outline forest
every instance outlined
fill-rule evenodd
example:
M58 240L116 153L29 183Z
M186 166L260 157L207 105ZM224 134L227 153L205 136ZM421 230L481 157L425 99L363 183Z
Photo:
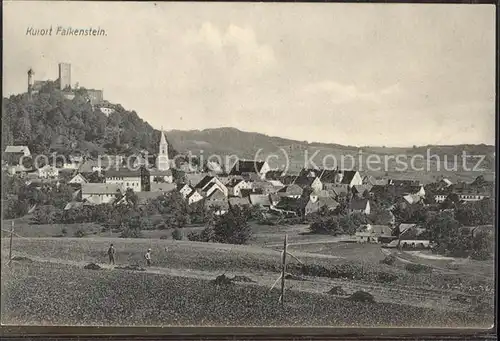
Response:
M145 149L150 153L156 153L160 137L160 131L156 130L147 122L141 119L135 111L126 110L119 104L113 105L115 111L108 116L88 101L85 88L80 88L74 91L75 97L71 100L64 97L64 93L58 89L56 82L49 81L30 99L27 93L9 96L3 100L2 121L2 148L8 145L27 145L33 155L55 153L65 155L72 153L96 156L101 153L131 155ZM177 153L169 144L169 153L173 158Z

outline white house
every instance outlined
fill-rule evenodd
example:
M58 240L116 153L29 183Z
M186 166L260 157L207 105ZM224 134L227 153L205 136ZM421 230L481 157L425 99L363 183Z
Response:
M82 201L88 201L94 204L110 203L114 201L116 197L117 193L120 193L123 187L119 184L92 183L91 183L82 184L81 194L82 196Z
M180 194L186 199L188 195L192 193L194 190L190 185L186 184L182 185L181 185L178 190L179 190Z
M131 170L123 168L119 170L110 170L106 172L105 176L105 180L106 184L116 184L121 186L123 191L125 191L130 187L134 192L138 192L142 191L142 182L141 169L135 170Z
M88 181L82 174L78 173L67 183L72 184L81 184L88 183Z
M37 169L39 179L40 178L57 178L59 175L59 169L53 166L49 165L46 165L42 167Z
M199 201L203 199L203 196L195 190L194 190L189 194L188 194L186 198L188 201L188 203L189 205Z
M172 183L173 181L173 175L171 170L169 169L164 171L155 169L154 170L150 170L150 183L158 182L161 183L161 182Z
M241 196L241 190L244 189L252 189L252 183L242 179L238 179L240 180L235 180L234 182L230 183L228 187L231 189L229 194L233 195L234 196Z
M31 155L29 148L26 146L7 146L5 150L5 153L8 154L21 154L26 157Z

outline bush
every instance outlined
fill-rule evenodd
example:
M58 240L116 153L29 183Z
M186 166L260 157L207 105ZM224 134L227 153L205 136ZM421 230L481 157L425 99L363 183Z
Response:
M381 264L392 265L395 263L396 259L396 258L393 254L387 256L382 260L380 262Z
M367 292L363 291L358 291L354 293L349 297L349 300L359 302L365 302L374 303L375 301L374 296Z
M156 224L156 229L161 230L166 230L170 228L170 226L169 226L164 222L159 223L157 226Z
M172 232L172 238L175 240L181 240L183 239L183 235L180 229L179 228L175 228Z
M413 273L420 273L424 272L428 273L432 272L432 268L428 266L421 264L409 263L405 265L405 270L406 270Z
M164 235L160 236L160 239L163 240L169 239L168 235Z
M66 236L68 232L66 227L63 227L61 230L61 234L64 236Z
M85 237L86 235L85 231L83 229L79 228L79 229L75 231L74 236L80 238Z
M340 286L336 286L327 292L327 293L332 295L343 296L347 296L347 294L344 289Z
M136 229L127 228L123 230L120 235L120 238L142 238L143 236L142 232L140 230Z
M379 272L377 275L377 281L386 283L389 282L393 282L397 280L398 278L399 277L395 274L386 272Z

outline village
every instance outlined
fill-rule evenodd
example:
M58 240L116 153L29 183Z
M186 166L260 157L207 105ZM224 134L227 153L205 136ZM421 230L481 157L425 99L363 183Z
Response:
M178 164L169 158L167 138L162 130L155 162L153 164L142 153L127 158L123 155L99 156L97 160L81 155L69 155L68 160L52 155L43 157L54 161L37 168L27 168L24 164L32 158L28 146L7 146L4 152L4 160L12 160L12 164L4 161L3 171L11 177L21 179L24 185L39 189L66 184L72 189L71 200L64 205L64 210L70 211L83 206L114 205L129 205L125 193L133 191L138 206L147 204L148 200L156 199L170 192L178 192L188 205L202 205L206 210L216 208L216 214L222 215L232 207L253 207L266 216L303 219L322 210L336 213L343 204L345 213L370 216L376 199L390 195L392 202L386 202L383 208L390 217L385 225L374 228L369 224L359 227L354 236L359 242L383 242L389 244L395 239L403 240L402 245L428 248L430 244L428 237L419 237L419 231L425 231L424 225L417 228L415 223L397 220L393 213L395 208L437 206L439 210L450 211L451 206L443 203L453 204L477 202L490 198L494 188L493 181L481 175L471 183L453 183L444 177L438 182L423 185L417 180L402 180L386 178L378 178L352 170L303 169L295 174L285 174L279 170L271 170L267 162L255 160L237 160L228 171L217 162L211 161L198 165L189 161ZM37 210L34 204L29 211ZM492 225L487 230L492 233Z

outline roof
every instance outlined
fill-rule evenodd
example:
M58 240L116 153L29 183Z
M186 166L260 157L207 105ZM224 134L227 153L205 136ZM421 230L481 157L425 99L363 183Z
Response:
M213 172L222 172L223 170L220 164L216 161L207 161L206 168L207 166L207 169Z
M217 201L221 200L226 201L226 197L222 191L218 189L214 191L207 197L208 202L209 201Z
M244 173L260 173L261 170L265 163L264 161L250 160L238 160L233 167L230 172L230 175L240 175Z
M412 204L419 203L422 199L419 195L413 194L408 194L403 197L404 200L410 204Z
M187 173L189 174L185 174L186 182L192 186L196 186L206 175L205 173Z
M348 191L347 187L343 186L337 186L339 187L335 187L331 188L332 193L333 191L334 196L338 196L343 193L347 194L348 192Z
M150 183L150 191L153 192L169 192L176 189L177 187L177 185L173 183L161 183L154 182Z
M319 190L321 191L316 191L312 193L311 194L311 195L315 195L319 197L332 197L332 199L335 195L336 194L332 191L334 190Z
M172 176L172 171L170 169L166 170L151 169L153 170L149 170L150 177L151 176Z
M243 198L235 197L230 197L228 200L230 206L237 206L250 205L250 202L248 197Z
M367 199L358 199L354 197L350 200L349 207L352 210L364 210L369 202L369 200Z
M270 206L271 204L270 200L269 195L257 194L252 194L249 196L250 202L253 205L255 205Z
M302 200L301 198L297 198L283 197L276 206L277 209L287 210L292 211L296 211L300 210L304 208L308 201Z
M252 188L267 189L265 188L274 190L275 186L269 181L256 181L252 182Z
M141 175L141 169L133 170L126 168L120 168L122 169L114 170L116 169L111 169L106 171L105 176L106 178L115 177L140 177Z
M317 178L318 177L313 177L301 175L295 179L294 184L301 186L311 186L313 183Z
M318 205L319 207L323 207L325 206L331 209L332 209L336 208L339 204L337 201L330 197L319 197L318 200Z
M165 132L161 131L160 144L167 144L166 138L164 133Z
M121 192L121 186L118 184L95 183L85 183L83 184L82 185L82 194L116 194L117 192Z
M284 184L279 180L268 180L269 183L275 187L284 187Z
M360 194L362 194L366 191L368 191L368 192L372 189L373 185L369 184L364 184L366 185L354 185L353 188L354 191Z
M69 204L68 202L64 208L64 210L69 210L71 209L83 207L84 202L69 202Z
M416 227L417 224L411 223L402 223L398 226L400 233L402 233L407 230L412 228Z
M5 153L24 153L25 151L30 149L26 146L7 146L5 150Z
M303 191L303 189L299 186L295 184L291 184L291 185L286 186L278 191L278 193L292 195L302 195Z
M195 194L199 194L197 195L202 196L202 194L195 190L192 190L186 197L186 198L190 198L194 196Z
M207 185L213 181L214 181L215 178L216 177L207 175L200 180L195 186L195 188L199 188L202 189Z
M146 202L150 199L155 199L164 194L160 192L143 191L139 191L141 192L135 192L136 195L138 199L137 204L141 205L146 204Z
M343 175L341 183L344 184L350 184L355 175L356 175L357 171L343 171Z
M392 232L392 228L386 225L373 225L367 224L361 232L364 233L376 234L378 235L391 236Z
M335 183L336 181L336 177L339 172L338 170L323 170L320 175L320 180L324 183Z
M282 177L283 173L283 171L281 170L272 170L266 173L266 179L271 180L278 180Z

